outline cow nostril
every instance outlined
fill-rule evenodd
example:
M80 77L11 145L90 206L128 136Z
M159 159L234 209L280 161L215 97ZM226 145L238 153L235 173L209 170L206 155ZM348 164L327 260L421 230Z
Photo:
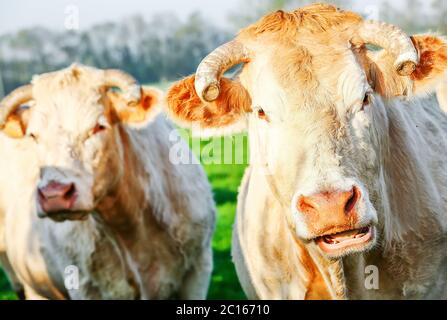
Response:
M346 203L344 209L345 213L350 213L353 209L355 206L357 202L360 197L360 190L355 186L354 186Z
M316 210L315 206L311 203L310 203L306 197L302 196L300 196L298 202L298 209L303 213L309 213Z
M38 195L40 199L46 199L45 195L40 187L39 189L38 187Z
M64 196L63 194L64 199L68 200L72 198L75 194L76 192L76 188L74 184L72 183L69 188L65 193Z

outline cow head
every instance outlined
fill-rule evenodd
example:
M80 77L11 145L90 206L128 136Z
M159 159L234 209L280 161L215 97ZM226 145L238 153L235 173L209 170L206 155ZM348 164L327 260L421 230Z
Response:
M364 20L354 13L342 11L331 6L318 4L303 8L290 13L279 11L263 18L258 22L241 31L236 39L219 47L202 61L195 74L175 84L168 93L168 103L170 115L181 123L195 122L206 128L221 129L230 127L248 129L253 170L260 166L267 168L266 180L272 185L271 190L284 205L290 227L301 240L316 243L323 252L332 258L370 249L376 241L382 203L383 177L382 165L387 147L387 105L399 96L405 98L428 91L447 74L447 44L441 39L430 35L409 37L396 26ZM237 80L232 80L222 77L223 71L239 63L244 64ZM384 49L379 51L369 45Z
M0 119L3 132L14 138L33 140L40 172L36 193L39 216L48 216L56 220L73 220L85 218L87 214L93 211L101 199L113 191L123 174L124 163L126 156L123 152L123 143L131 143L123 130L123 126L140 126L145 124L157 114L157 102L161 98L156 90L141 88L132 77L118 70L100 70L78 65L74 65L66 69L38 76L33 79L32 84L16 89L1 102ZM120 89L120 91L108 91L111 87Z

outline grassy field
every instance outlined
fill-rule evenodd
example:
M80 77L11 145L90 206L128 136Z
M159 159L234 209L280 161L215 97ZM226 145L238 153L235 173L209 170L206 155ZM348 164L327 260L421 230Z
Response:
M210 299L244 299L245 297L239 284L231 258L230 252L231 246L231 235L236 207L237 190L245 168L247 163L245 150L247 145L246 137L240 135L238 140L233 137L227 137L221 140L221 147L232 144L231 151L234 155L238 153L244 154L244 159L243 164L226 164L212 163L203 165L206 171L213 188L214 196L217 206L218 212L217 225L213 240L214 258L214 270L208 297ZM189 141L196 155L199 155L201 150L205 147L210 144L210 140L197 140L197 138L192 139L187 131L182 131L182 136ZM0 269L0 299L15 299L15 294L10 291L10 288L4 275ZM207 156L202 157L202 161L206 162L212 159L219 159L223 161L223 151L216 148L211 153L207 153Z
M236 210L236 201L238 189L246 164L205 164L204 167L212 186L218 212L216 231L213 238L214 262L214 270L208 299L244 299L245 297L239 284L231 258L230 252L231 248L231 239L232 227ZM233 143L233 154L241 151L242 145ZM233 137L226 137L227 142L234 142ZM201 142L202 147L210 142L206 140ZM244 137L244 151L246 148L246 140ZM194 150L197 155L197 150ZM244 162L246 163L246 157Z

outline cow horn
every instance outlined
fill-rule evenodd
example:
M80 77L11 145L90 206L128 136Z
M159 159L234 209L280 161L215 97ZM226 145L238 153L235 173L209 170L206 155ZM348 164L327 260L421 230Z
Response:
M141 98L141 86L139 85L137 80L127 73L123 71L115 69L109 69L104 71L104 85L108 87L117 87L121 89L123 93L124 98L127 100L129 105L131 105L139 103Z
M395 56L396 58L394 65L399 75L404 76L410 75L415 69L419 59L417 51L408 35L406 35L404 31L393 25L381 22L373 21L364 21L358 30L357 34L361 41L365 43L376 45L386 50Z
M16 110L19 106L28 101L32 99L32 85L28 84L20 87L14 90L8 95L0 102L0 128L3 128L9 115Z
M220 93L220 77L226 70L239 63L248 62L249 56L247 49L241 43L236 40L233 40L220 46L204 58L198 66L195 76L195 86L196 92L202 101L207 102L211 102L217 99Z

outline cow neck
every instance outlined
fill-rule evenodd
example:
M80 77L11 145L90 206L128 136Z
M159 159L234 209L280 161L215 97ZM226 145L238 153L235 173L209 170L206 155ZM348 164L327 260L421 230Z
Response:
M344 268L342 259L329 259L323 256L317 249L314 245L307 245L306 248L312 260L322 277L326 285L330 295L333 299L342 300L347 299L346 290L346 281L344 272Z
M290 216L286 213L290 209L286 200L279 191L277 184L267 164L263 164L263 170L269 187L275 198L276 198L287 221L287 225L291 230L292 235L298 245L305 250L310 259L323 279L329 294L333 299L340 299L338 300L346 299L346 282L344 274L342 259L329 259L325 257L317 250L313 244L307 245L297 238L294 229L293 224L290 220Z
M131 139L124 128L119 127L119 132L120 138L123 148L122 152L123 162L123 173L119 178L115 186L104 198L97 206L101 220L104 224L114 232L116 232L129 241L133 241L138 234L137 229L143 225L142 220L144 217L143 213L149 209L144 188L139 181L148 181L149 177L133 148ZM148 179L140 179L145 176ZM147 207L142 206L147 203Z
M383 196L389 205L383 208L382 219L384 221L382 229L383 247L388 251L392 252L408 245L403 239L412 235L425 241L425 242L441 237L443 232L438 219L432 212L441 210L433 195L437 195L439 191L433 186L431 173L427 172L426 166L421 158L431 153L427 148L428 145L417 130L411 130L414 126L418 127L418 121L428 123L433 119L428 116L420 104L420 111L417 117L404 109L391 106L387 108L388 126L388 145L385 149L383 157L384 185L386 187ZM403 190L402 186L405 186L405 193ZM417 194L417 201L414 201Z
M158 269L157 264L153 262L157 260L157 252L148 249L149 245L153 246L150 239L167 237L164 227L158 220L150 203L145 187L151 183L149 174L145 168L147 164L142 163L135 150L130 135L124 128L120 128L120 137L123 148L122 152L124 169L121 177L113 190L99 205L101 222L107 233L113 237L122 254L129 272L128 274L130 283L136 290L138 298L147 299L158 296L158 287L155 283ZM141 185L140 181L146 181L146 185Z

